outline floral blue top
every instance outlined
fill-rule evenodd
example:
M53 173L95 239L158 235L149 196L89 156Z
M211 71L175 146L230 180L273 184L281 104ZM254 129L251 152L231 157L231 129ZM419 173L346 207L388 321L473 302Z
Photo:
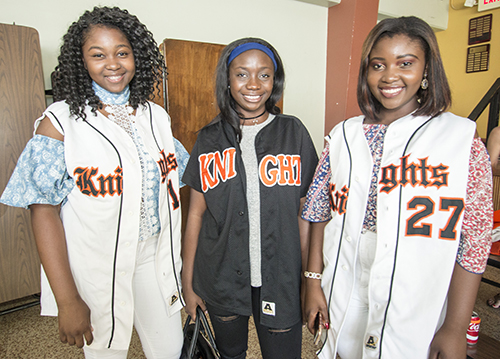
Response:
M20 157L12 175L0 199L0 202L10 206L27 208L32 204L44 204L57 205L64 202L66 198L75 185L67 171L64 156L64 142L42 135L35 135L27 144ZM182 178L183 173L189 159L189 154L178 140L174 138L175 149L179 171L179 177ZM180 187L184 186L184 183L180 182Z
M64 142L45 136L39 135L35 135L27 144L19 158L13 173L0 199L1 203L11 206L28 208L30 204L46 204L57 205L63 202L75 185L67 172L64 156Z

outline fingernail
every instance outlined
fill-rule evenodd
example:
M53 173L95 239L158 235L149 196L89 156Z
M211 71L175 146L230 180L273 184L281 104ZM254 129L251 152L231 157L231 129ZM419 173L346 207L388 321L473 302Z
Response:
M329 329L329 324L330 323L326 322L324 324L325 329Z

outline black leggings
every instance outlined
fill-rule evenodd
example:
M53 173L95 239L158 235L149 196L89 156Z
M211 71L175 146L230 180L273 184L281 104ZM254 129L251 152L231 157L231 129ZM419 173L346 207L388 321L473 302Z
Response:
M256 288L252 287L252 308L254 320L258 336L263 359L301 359L302 325L300 321L291 327L282 329L269 328L260 324L260 288ZM223 311L207 304L207 308L209 313L214 330L217 345L222 359L242 359L246 358L246 352L248 348L248 323L249 317Z

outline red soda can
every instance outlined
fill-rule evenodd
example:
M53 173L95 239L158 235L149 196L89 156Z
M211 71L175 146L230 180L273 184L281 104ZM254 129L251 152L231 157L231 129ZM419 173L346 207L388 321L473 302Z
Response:
M477 344L481 319L480 318L476 312L473 312L472 315L471 319L467 332L467 344L469 345L473 345Z

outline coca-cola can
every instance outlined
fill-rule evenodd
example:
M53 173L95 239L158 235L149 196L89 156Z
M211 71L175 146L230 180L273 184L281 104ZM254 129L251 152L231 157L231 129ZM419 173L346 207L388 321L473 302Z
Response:
M477 344L481 319L480 318L476 312L473 312L472 315L471 319L467 332L467 344L469 345L473 345Z

